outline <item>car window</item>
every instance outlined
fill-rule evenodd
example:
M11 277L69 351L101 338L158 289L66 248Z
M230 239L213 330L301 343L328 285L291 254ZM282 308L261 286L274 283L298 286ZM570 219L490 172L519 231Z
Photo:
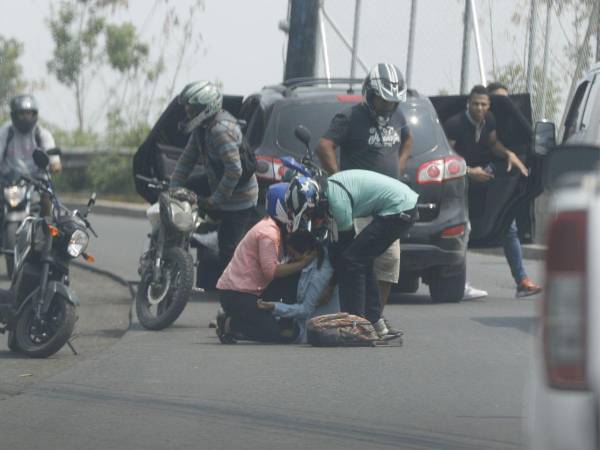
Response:
M577 125L579 121L580 116L582 112L582 106L584 95L589 84L589 81L584 81L578 88L575 94L565 122L565 131L564 135L563 142L565 141L577 131Z
M251 149L256 148L261 142L263 138L265 122L265 112L261 107L257 107L254 111L247 128L246 134L246 138L249 145Z
M312 135L311 146L314 148L320 138L327 130L331 121L335 114L346 109L351 105L341 102L311 102L309 103L293 103L282 105L277 112L278 119L276 125L276 144L280 151L295 155L301 155L305 152L303 146L295 136L294 131L297 125L302 124L310 130ZM419 154L430 150L437 145L436 137L440 135L435 130L441 127L434 118L420 110L414 109L407 110L403 109L410 129L413 135L413 154Z

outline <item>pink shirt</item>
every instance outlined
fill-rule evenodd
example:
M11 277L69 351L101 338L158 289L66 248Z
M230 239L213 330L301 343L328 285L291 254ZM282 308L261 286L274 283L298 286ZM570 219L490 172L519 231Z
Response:
M281 253L281 233L275 221L270 217L260 221L249 230L238 245L230 262L217 283L217 288L223 290L230 290L260 295L273 279L275 270L278 264Z

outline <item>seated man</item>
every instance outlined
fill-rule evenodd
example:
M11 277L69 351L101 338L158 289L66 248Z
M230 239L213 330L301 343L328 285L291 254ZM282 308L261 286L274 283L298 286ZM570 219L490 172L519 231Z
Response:
M489 182L494 176L490 165L496 157L506 160L508 173L514 167L518 169L522 176L528 177L528 170L515 153L505 147L497 138L495 118L489 110L490 106L490 98L487 89L483 86L474 86L469 95L466 111L453 116L444 123L444 128L449 141L456 151L467 161L467 172L472 190L476 185ZM504 241L505 254L516 284L516 297L523 297L539 293L542 289L528 277L523 267L520 243L516 235L516 229L513 223L507 231Z
M329 260L327 249L319 244L311 233L303 231L290 234L287 244L289 256L296 260L303 254L317 250L317 257L307 266L303 268L297 286L296 304L289 304L282 302L271 302L258 299L258 308L266 310L270 310L275 317L286 319L292 319L298 330L298 334L295 343L306 343L306 324L312 317L339 312L340 310L338 288L331 283L334 273L333 268Z

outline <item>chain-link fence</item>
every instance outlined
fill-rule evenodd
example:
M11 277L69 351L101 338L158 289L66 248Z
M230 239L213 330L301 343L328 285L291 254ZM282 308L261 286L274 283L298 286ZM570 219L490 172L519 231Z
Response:
M465 63L467 91L472 85L482 83L481 66L487 82L499 81L507 85L513 93L531 92L534 119L546 118L556 121L560 120L570 90L596 58L599 0L474 0L482 60L480 65L477 48L477 41L472 24L466 61L463 57L465 7L470 0L417 0L413 70L409 77L411 86L429 95L442 93L455 94L460 92L462 67ZM359 24L357 75L362 76L365 68L381 61L391 61L406 70L412 0L361 0ZM324 25L332 76L349 76L351 53L341 35L351 44L354 27L354 3L347 0L323 0L323 7L327 15ZM324 76L324 64L320 63L320 74Z

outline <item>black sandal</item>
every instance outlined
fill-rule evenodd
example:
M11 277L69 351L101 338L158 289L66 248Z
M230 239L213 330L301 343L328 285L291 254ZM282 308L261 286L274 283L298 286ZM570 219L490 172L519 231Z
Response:
M232 333L228 333L224 330L226 330L226 320L231 318L225 314L218 314L217 319L216 334L222 344L236 344L237 340Z

